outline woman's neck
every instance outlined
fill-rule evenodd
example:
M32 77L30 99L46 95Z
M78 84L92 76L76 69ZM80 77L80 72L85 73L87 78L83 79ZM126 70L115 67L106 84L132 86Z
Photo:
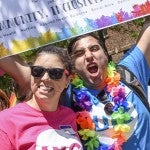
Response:
M58 103L56 101L54 102L43 100L36 100L33 98L28 101L26 103L32 107L38 110L46 111L53 112L51 111L56 111L58 107Z

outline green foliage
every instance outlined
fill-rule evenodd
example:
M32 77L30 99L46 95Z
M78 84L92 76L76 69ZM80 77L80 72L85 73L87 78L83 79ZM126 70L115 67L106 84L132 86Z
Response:
M37 51L37 49L35 49L33 50L27 51L23 53L20 53L19 55L23 60L23 61L27 62L31 62L34 58L35 55Z
M122 25L118 25L111 27L111 29L119 32L122 28Z
M138 18L140 19L133 20L133 23L137 26L143 26L145 19L146 18Z
M6 74L0 77L0 88L4 91L5 91L8 96L10 96L10 94L12 90L12 80L10 76Z
M138 35L139 35L138 32L134 31L130 31L131 38L132 37L135 39L137 39Z
M70 40L63 40L65 41L62 41L52 44L59 47L67 48L67 44L68 45Z

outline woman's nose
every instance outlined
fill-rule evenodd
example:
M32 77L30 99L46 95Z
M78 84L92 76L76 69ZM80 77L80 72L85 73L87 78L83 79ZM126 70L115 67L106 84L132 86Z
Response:
M51 78L49 76L47 72L46 71L41 79L42 80L50 80Z

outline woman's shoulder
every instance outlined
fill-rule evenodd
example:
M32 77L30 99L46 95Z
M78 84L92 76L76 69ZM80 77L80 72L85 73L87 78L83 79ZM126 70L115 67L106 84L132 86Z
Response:
M10 117L14 115L15 113L16 111L16 113L20 111L20 108L24 106L24 103L19 103L14 106L9 108L7 108L5 109L0 112L0 119L6 117Z

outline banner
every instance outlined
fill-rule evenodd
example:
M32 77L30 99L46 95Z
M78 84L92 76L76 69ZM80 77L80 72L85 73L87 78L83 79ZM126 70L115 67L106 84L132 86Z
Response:
M150 0L4 0L0 0L0 58L26 51L32 49L51 43L68 39L75 36L98 30L115 25L132 20L138 18L149 15L150 11Z

